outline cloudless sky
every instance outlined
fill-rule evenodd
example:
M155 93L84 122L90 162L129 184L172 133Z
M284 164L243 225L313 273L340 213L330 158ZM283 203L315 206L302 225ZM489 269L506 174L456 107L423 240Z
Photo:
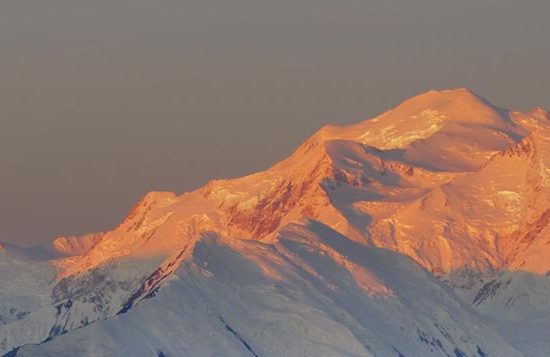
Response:
M134 203L149 190L189 191L212 179L238 176L265 168L284 157L322 125L357 122L377 114L418 93L430 89L468 87L502 107L527 110L539 105L550 109L550 0L539 0L187 0L1 0L0 5L0 240L26 244L44 242L54 237L110 229L119 222Z

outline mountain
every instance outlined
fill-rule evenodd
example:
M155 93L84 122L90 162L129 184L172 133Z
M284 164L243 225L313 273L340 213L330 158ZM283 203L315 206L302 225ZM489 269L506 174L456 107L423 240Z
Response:
M134 207L122 223L110 232L54 240L50 245L24 249L7 245L0 249L0 352L12 356L107 355L128 356L278 356L282 355L419 356L547 356L550 352L550 125L550 114L541 108L526 113L501 109L466 89L426 92L379 116L351 126L328 126L319 130L289 157L263 172L236 179L212 181L195 191L179 195L168 192L150 192Z

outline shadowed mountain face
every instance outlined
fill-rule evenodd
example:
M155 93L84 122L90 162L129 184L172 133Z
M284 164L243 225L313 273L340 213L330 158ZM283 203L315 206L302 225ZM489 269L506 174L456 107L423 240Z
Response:
M211 181L199 190L181 195L156 191L145 196L118 227L109 232L81 237L59 238L50 245L28 250L6 245L0 253L0 268L3 274L0 304L0 352L21 355L53 355L69 351L74 355L358 355L454 355L458 356L517 355L545 355L550 353L550 292L548 288L550 263L550 115L540 108L528 113L500 109L466 89L424 93L379 116L348 127L324 126L285 160L263 172L233 180Z

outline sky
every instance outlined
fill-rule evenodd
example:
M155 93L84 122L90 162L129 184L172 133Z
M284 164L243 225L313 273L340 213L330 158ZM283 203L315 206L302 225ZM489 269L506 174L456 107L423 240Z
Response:
M504 108L528 110L538 106L550 108L550 0L272 0L1 0L0 5L0 240L22 245L41 244L55 237L110 230L146 192L166 190L181 193L197 188L210 179L236 177L266 168L290 154L294 148L325 124L346 124L362 121L392 107L407 98L430 89L466 87Z

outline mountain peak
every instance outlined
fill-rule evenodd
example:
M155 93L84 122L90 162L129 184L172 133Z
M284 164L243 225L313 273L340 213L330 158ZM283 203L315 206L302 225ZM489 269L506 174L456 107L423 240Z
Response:
M400 114L409 114L414 118L415 113L417 114L427 110L440 112L448 119L460 120L464 122L472 122L477 123L484 119L495 119L494 116L498 116L498 112L502 111L487 100L466 88L457 88L459 89L439 90L432 90L422 93L407 100L394 109L382 114L385 115L396 112Z
M459 99L475 100L484 99L479 96L469 89L464 87L459 88L438 90L432 89L425 92L421 93L409 99L412 100L419 99L421 98L432 99L440 97L453 98L456 100Z
M310 146L329 140L340 139L356 141L375 147L382 150L401 149L419 140L425 139L437 133L440 129L449 128L453 131L459 126L472 129L480 127L502 131L508 134L516 134L517 129L505 110L499 108L467 88L456 88L458 89L432 90L424 92L404 101L396 107L385 112L380 115L349 126L341 126L327 125L320 130L306 143Z
M376 117L351 126L341 127L330 127L324 132L330 132L330 139L341 139L359 142L386 151L393 151L409 163L438 171L469 171L480 167L493 154L512 145L524 136L525 132L511 117L508 111L500 109L466 88L439 91L433 90L420 94L405 101L396 107Z

